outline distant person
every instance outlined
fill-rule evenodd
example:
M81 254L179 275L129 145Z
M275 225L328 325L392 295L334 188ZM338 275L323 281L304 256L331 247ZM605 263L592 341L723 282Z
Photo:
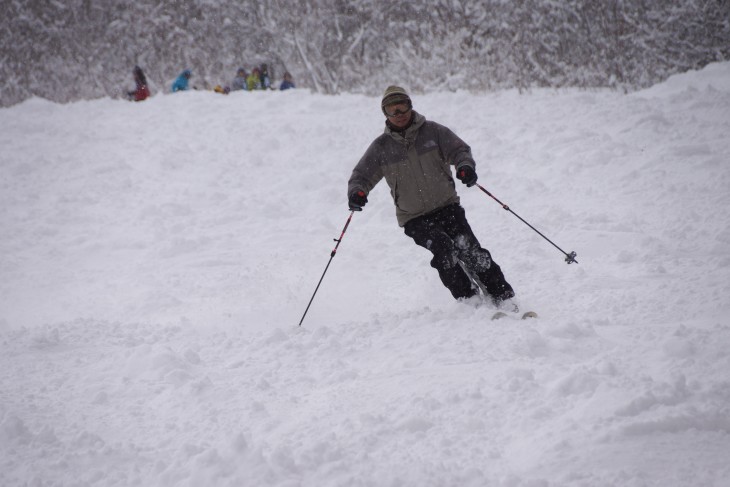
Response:
M248 85L247 81L248 75L244 68L239 68L235 76L231 85L231 91L236 91L241 90L248 91Z
M216 85L213 91L217 93L224 94L229 94L231 90L230 91L230 87L226 86Z
M295 88L295 84L291 75L288 71L284 73L284 78L280 86L280 90L284 90L291 89Z
M192 71L186 68L176 79L172 85L172 92L185 91L189 90L189 81L192 76Z
M138 101L142 101L146 99L150 96L150 92L148 88L146 78L142 70L139 66L135 66L133 70L133 74L135 83L135 91L128 91L127 95L130 100Z
M479 293L472 279L479 285L498 307L517 310L516 304L511 300L515 293L489 252L481 246L468 223L456 189L451 166L455 166L455 177L469 188L477 183L476 165L469 146L447 127L429 120L414 110L411 99L405 89L390 85L385 91L381 103L381 109L386 119L384 132L375 139L355 167L348 183L347 195L351 211L360 211L366 205L370 191L384 178L390 188L398 224L414 242L432 253L431 266L436 269L443 284L457 300L467 299Z
M260 74L260 70L258 67L254 67L247 79L248 90L251 91L258 90L262 89Z
M260 75L261 89L267 90L271 88L271 82L268 70L267 64L261 64L260 71Z

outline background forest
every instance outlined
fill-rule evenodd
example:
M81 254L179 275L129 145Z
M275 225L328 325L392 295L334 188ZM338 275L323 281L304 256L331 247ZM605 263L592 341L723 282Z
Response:
M402 83L416 92L544 87L611 87L627 91L651 85L673 74L730 58L730 0L412 0L401 2L386 0L250 0L238 2L199 0L76 0L52 1L0 0L0 105L10 106L34 95L60 102L108 96L117 97L133 85L131 72L134 64L144 68L153 93L169 90L169 83L185 68L193 69L192 85L200 89L229 84L239 66L249 69L265 61L270 65L275 84L288 69L299 86L321 93L379 93L385 84Z

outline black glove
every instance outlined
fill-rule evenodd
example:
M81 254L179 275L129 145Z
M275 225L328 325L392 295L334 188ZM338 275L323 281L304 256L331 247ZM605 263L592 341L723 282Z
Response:
M471 187L475 185L478 178L476 173L474 169L469 166L465 165L457 169L457 178L462 181L463 184L467 185L467 187Z
M364 207L368 201L367 196L362 190L359 190L354 192L349 195L349 199L348 201L350 211L362 211L362 207Z

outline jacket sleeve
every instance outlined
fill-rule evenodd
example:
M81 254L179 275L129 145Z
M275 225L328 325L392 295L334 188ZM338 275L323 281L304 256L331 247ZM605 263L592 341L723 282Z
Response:
M457 169L465 165L475 169L476 164L472 156L470 146L468 145L453 132L448 128L438 124L439 142L440 147L443 156L448 163L454 165Z
M348 183L347 197L355 191L361 190L368 194L372 189L383 177L382 169L379 163L379 157L378 142L377 140L372 143L353 170Z

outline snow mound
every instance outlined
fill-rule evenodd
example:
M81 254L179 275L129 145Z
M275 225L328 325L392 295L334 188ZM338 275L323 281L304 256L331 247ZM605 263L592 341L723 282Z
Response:
M535 309L540 319L491 321L492 308L454 302L429 265L429 253L415 246L397 226L387 187L376 187L364 212L355 214L302 327L297 326L348 215L344 191L351 169L383 124L377 99L353 95L326 97L302 91L218 94L203 91L156 96L140 104L105 99L59 106L36 98L0 111L0 437L0 485L439 486L725 486L728 478L730 371L730 112L729 63L720 63L628 96L609 91L539 90L523 95L510 91L478 96L460 92L414 97L415 107L429 118L448 125L472 146L481 184L567 251L577 250L579 265L566 265L562 254L480 191L458 187L471 226L515 287L522 310Z

